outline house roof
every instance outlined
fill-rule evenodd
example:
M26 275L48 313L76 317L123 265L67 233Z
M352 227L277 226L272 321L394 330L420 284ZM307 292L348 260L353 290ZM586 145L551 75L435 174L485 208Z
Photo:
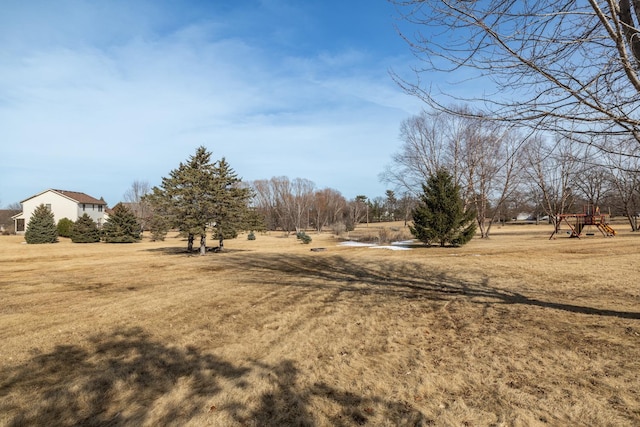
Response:
M107 203L102 199L97 199L93 197L81 192L77 192L61 190L51 190L60 193L78 202L78 203L99 204L106 205Z
M28 198L22 201L23 202L33 198L50 191L57 193L78 203L90 204L103 205L108 205L103 199L97 199L84 193L80 192L71 191L54 189L49 189Z

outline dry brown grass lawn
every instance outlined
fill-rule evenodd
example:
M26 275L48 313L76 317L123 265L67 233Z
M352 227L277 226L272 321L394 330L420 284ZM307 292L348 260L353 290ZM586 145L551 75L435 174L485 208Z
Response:
M550 239L547 226L513 226L495 229L491 240L475 240L463 248L417 248L410 251L340 247L331 235L312 235L311 246L278 234L258 235L254 242L243 237L227 242L227 252L203 257L186 255L182 239L132 244L79 244L27 245L17 236L0 236L0 425L126 425L261 426L270 425L349 426L444 425L497 426L574 425L623 426L640 425L640 234L622 232L616 238ZM324 252L310 252L311 247L326 247Z

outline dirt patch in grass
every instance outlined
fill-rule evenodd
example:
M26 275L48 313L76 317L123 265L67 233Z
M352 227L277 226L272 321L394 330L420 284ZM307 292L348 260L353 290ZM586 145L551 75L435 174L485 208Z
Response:
M614 238L548 239L551 231L547 226L497 227L491 240L478 239L461 248L418 248L408 251L378 251L365 248L338 246L339 240L328 234L312 234L312 244L303 246L294 236L258 235L254 242L242 237L226 242L227 251L202 257L185 253L182 239L124 245L82 244L24 245L17 236L0 236L0 425L344 425L640 425L640 267L638 255L640 236L622 231ZM320 252L309 251L314 247L327 248Z

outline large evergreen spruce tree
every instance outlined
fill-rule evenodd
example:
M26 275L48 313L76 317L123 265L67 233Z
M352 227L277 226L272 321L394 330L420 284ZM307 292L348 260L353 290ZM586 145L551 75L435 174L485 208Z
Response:
M58 241L58 234L54 216L50 209L43 204L40 204L34 211L27 225L27 228L25 234L25 239L28 244L54 243Z
M455 246L463 245L472 239L476 231L475 212L470 209L465 210L464 203L460 193L460 187L455 183L452 175L445 169L440 169L428 179L427 183L422 185L423 191L418 204L413 211L413 224L410 228L411 233L418 239L427 244L438 244L442 246L449 244Z
M206 251L206 234L208 224L213 223L213 198L211 194L213 171L214 166L211 162L211 153L201 146L196 151L195 155L189 157L186 163L180 163L177 169L170 171L168 177L163 177L159 187L154 187L151 194L145 197L151 204L155 214L164 215L172 226L177 227L180 232L188 236L188 242L187 247L188 251L193 251L194 236L200 236L200 250L203 255Z
M118 203L113 209L103 227L103 240L108 243L132 243L140 240L140 226L134 213L124 205L122 203Z
M186 163L181 162L178 168L170 171L168 178L163 176L161 186L153 188L152 193L144 198L152 203L154 214L165 216L173 227L177 227L181 232L188 236L188 251L193 250L193 241L195 236L200 236L200 254L206 254L206 233L211 229L215 238L219 240L221 248L225 238L235 237L240 229L244 227L245 214L251 194L248 188L242 187L241 182L224 158L215 163L211 161L211 153L202 146L196 150L195 155L189 157Z
M97 227L97 225L88 214L84 213L74 224L71 230L71 234L70 236L73 243L94 243L100 241L100 232Z

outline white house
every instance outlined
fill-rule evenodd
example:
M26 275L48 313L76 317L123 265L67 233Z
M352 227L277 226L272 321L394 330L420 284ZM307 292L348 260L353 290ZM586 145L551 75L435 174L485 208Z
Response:
M24 233L31 217L34 211L39 205L43 204L49 208L53 213L56 224L60 219L65 218L75 221L85 213L87 214L97 223L98 227L102 226L106 220L107 216L107 203L102 199L97 199L84 193L71 191L49 189L24 200L21 202L22 212L12 217L15 223L15 229L16 233Z

